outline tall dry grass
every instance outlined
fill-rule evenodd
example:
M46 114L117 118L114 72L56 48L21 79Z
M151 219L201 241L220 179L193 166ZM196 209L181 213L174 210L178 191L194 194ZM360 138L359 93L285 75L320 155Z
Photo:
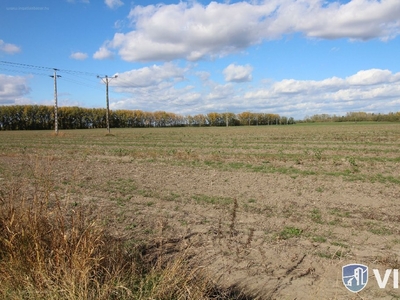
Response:
M40 164L36 161L28 165L29 175L25 178L20 172L18 180L10 177L0 187L0 299L161 299L246 299L235 295L235 291L219 288L207 275L204 269L194 262L186 249L167 259L160 248L149 247L145 244L138 245L110 236L95 218L88 217L83 207L79 208L64 204L55 191L51 173L51 161ZM154 241L148 241L148 245L154 245Z
M35 194L31 196L26 195L20 187L13 186L9 190L2 193L0 215L0 292L3 299L109 299L126 294L125 284L120 275L124 272L127 278L136 271L134 261L127 260L128 256L124 255L121 246L104 232L94 221L88 221L82 210L65 209L57 198L52 201L42 195Z

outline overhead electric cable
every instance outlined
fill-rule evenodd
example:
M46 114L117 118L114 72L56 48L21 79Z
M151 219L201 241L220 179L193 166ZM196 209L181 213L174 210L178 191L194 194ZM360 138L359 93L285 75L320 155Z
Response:
M54 68L49 67L39 66L28 64L11 62L7 61L0 61L0 64L4 64L10 66L21 68L39 69L46 70L54 70ZM85 71L72 70L64 69L56 69L60 72L69 73L72 75L78 75L93 76L97 76L97 73L93 73Z
M0 71L1 70L17 73L21 73L35 75L44 76L48 76L48 74L32 72L30 71L16 70L4 68L0 67Z
M97 73L93 73L85 71L70 70L64 69L60 69L60 72L68 73L72 75L76 75L76 77L79 73L79 75L92 76L97 76Z
M100 84L99 86L92 85L79 81L69 78L65 77L65 74L63 78L64 80L65 81L70 82L76 84L87 87L99 90L103 91L102 90L104 89L100 88Z
M0 63L14 66L26 68L31 68L42 69L49 70L49 69L53 70L53 68L48 67L38 66L27 64L17 63L5 61L0 61Z

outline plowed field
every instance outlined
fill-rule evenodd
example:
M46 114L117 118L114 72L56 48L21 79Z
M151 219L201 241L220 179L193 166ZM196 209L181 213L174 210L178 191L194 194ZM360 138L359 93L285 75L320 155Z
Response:
M372 269L378 269L383 280L386 269L400 269L400 124L356 123L337 124L300 124L289 126L266 126L215 128L167 128L111 129L112 136L106 136L104 129L61 131L57 137L48 131L0 132L0 184L14 180L51 182L56 195L72 207L83 206L114 235L133 242L149 238L161 238L164 242L164 250L170 253L191 249L199 265L207 270L221 286L236 286L255 299L400 299L400 292L394 285L392 271L384 289L379 287ZM369 267L368 285L356 295L348 291L342 282L342 266L352 263L364 264Z

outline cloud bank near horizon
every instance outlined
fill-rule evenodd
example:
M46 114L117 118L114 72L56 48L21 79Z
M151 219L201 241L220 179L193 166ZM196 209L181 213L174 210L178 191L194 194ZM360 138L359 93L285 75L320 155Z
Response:
M279 81L266 83L262 86L253 86L250 82L244 89L230 82L223 84L216 83L203 73L193 73L190 68L184 69L170 63L158 66L148 67L119 74L121 81L115 80L112 84L116 91L127 94L126 97L113 101L111 105L112 109L140 109L140 107L147 107L151 110L164 110L184 114L194 114L214 111L221 112L231 111L237 113L248 110L256 112L271 112L298 118L319 113L329 113L341 115L351 111L363 111L370 112L378 110L382 112L389 112L400 105L400 73L393 73L389 70L375 69L363 70L345 78L333 77L320 80L306 80L286 79ZM176 87L175 82L185 83L185 78L193 76L202 82L202 89L195 88L190 82L180 88ZM250 66L240 66L245 68Z

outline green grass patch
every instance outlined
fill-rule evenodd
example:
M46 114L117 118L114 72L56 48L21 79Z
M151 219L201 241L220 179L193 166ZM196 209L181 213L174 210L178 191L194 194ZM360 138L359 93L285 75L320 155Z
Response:
M350 252L346 249L339 248L334 250L328 249L324 251L320 251L316 252L316 255L322 258L329 259L342 259Z
M385 226L375 222L369 221L370 222L366 222L367 230L372 233L378 235L392 235L393 233L393 231Z
M198 195L193 195L192 198L194 200L198 203L201 204L209 204L224 205L229 205L233 203L233 198L227 197L211 196L203 194L196 194Z
M322 243L326 242L327 240L325 237L321 236L315 236L311 238L313 239L312 240L313 242Z
M279 238L284 240L295 237L300 237L303 231L303 230L296 227L288 226L287 226L280 232L279 232L278 236Z
M137 189L135 182L131 179L118 178L118 179L108 181L103 189L109 192L122 194L123 195L127 195L135 193Z
M318 209L316 208L311 211L311 220L316 223L321 224L323 223L321 211Z

